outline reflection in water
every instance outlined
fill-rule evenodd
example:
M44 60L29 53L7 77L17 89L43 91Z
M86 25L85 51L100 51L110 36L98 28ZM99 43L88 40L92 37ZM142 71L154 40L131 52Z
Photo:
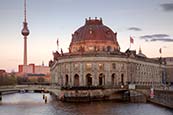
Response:
M44 94L38 93L17 93L10 95L6 95L1 98L3 98L2 103L5 104L44 104L44 102L42 96ZM51 98L50 96L48 93L44 95L48 96L50 102Z
M45 95L48 96L48 102L49 103L45 104L43 98L43 94L37 93L26 93L22 94L16 93L17 94L12 94L3 96L3 99L1 103L0 101L0 115L154 115L152 114L159 115L173 115L173 110L150 104L133 104L127 103L107 102L100 102L80 103L65 103L58 101L58 102L52 99L52 97L48 94Z

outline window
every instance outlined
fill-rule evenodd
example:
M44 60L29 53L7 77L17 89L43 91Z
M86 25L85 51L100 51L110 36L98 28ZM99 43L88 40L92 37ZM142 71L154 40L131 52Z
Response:
M75 74L74 79L74 86L79 86L79 75L77 74Z
M94 51L94 47L93 46L89 46L88 49L90 51Z
M74 66L74 70L77 70L79 68L79 64L75 63Z
M114 63L112 63L112 69L116 69L116 64Z
M65 85L68 86L69 78L67 74L65 77Z
M99 69L100 70L104 70L104 64L99 63L98 65Z
M114 86L115 82L115 74L112 74L111 78L112 82L112 86Z
M86 66L86 70L91 70L92 66L92 64L91 63L87 63Z
M121 85L124 85L124 74L121 74Z
M107 46L107 51L110 52L112 48L110 47L112 46Z
M124 64L121 64L121 68L123 71L124 67Z
M91 74L87 74L86 77L86 85L88 86L92 86L92 75Z
M69 69L68 65L65 65L65 71L68 71Z
M99 85L105 85L105 76L102 72L99 76Z

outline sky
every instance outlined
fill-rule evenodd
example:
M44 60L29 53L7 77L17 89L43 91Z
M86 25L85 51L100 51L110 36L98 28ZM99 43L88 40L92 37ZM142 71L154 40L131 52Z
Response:
M96 18L94 17L102 18L104 24L110 28L115 32L117 32L117 38L122 52L126 51L129 48L130 36L132 36L135 42L131 45L131 49L138 51L140 46L142 48L142 52L149 58L156 57L173 57L173 0L27 0L27 18L28 26L30 33L27 40L28 44L28 63L34 63L37 65L41 65L44 60L44 65L48 65L49 60L53 59L52 52L57 50L56 40L59 39L59 48L62 48L64 52L67 52L69 45L71 41L71 34L75 32L77 29L85 24L85 18ZM23 51L24 41L21 32L23 26L24 14L24 0L0 0L0 65L0 69L4 69L9 72L14 71L18 71L18 65L23 63ZM158 53L160 48L162 48L162 54Z

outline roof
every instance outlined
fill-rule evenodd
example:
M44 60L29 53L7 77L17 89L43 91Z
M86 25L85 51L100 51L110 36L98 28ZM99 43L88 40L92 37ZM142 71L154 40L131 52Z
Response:
M72 34L72 42L79 42L87 40L100 40L98 41L103 40L101 41L106 40L113 41L113 42L117 41L116 38L116 33L115 33L108 27L103 24L102 19L98 19L96 18L94 19L90 19L89 17L89 20L87 19L86 18L85 25L81 27L74 32L74 34Z

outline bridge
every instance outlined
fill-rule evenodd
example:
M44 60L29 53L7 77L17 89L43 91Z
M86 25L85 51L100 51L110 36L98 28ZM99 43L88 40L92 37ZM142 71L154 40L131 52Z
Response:
M2 95L4 95L12 93L23 92L23 91L28 92L40 92L38 93L47 92L52 93L52 92L56 95L58 95L60 91L60 87L56 86L44 85L17 85L13 86L0 86L0 96L2 100Z

